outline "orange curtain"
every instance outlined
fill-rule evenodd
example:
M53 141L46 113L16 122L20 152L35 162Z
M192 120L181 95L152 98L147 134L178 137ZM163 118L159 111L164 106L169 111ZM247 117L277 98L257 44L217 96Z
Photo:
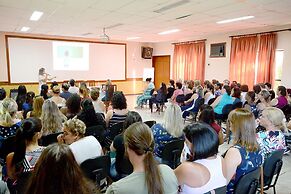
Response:
M259 50L258 59L258 64L257 79L257 83L263 83L268 82L272 83L274 80L274 67L275 55L277 43L277 35L276 33L272 33L270 34L264 34L260 36Z
M173 78L176 80L180 79L187 80L192 80L197 79L202 81L204 80L205 72L205 41L201 41L201 42L186 44L175 45L174 51L173 64Z
M258 41L257 35L252 35L254 36L238 37L232 37L231 47L230 64L230 68L229 77L231 81L236 81L242 84L246 84L251 88L254 86L255 70L256 57Z

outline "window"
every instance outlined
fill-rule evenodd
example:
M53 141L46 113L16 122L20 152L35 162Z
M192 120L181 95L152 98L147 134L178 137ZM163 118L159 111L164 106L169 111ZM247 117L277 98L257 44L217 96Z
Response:
M281 85L282 74L282 70L284 54L284 50L281 49L277 49L275 55L275 70L274 68L275 73L274 78L275 78L274 87L273 87L276 92L277 87Z

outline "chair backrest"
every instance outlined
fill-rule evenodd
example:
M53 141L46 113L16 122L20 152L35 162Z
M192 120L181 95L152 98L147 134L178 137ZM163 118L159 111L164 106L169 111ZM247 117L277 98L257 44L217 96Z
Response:
M106 155L102 156L98 156L98 157L86 160L80 164L80 167L87 178L91 179L92 181L96 182L97 185L100 186L100 181L109 176L110 170L111 161L110 156Z
M185 98L184 94L181 94L176 97L176 102L179 103L184 103L185 99Z
M152 90L151 88L150 95L152 96L155 90L154 87Z
M211 105L216 99L217 98L213 98L208 101L208 105Z
M63 133L61 132L57 132L59 133L55 133L44 136L43 135L39 141L39 144L42 146L47 146L53 143L59 142L57 140L57 136Z
M6 160L6 156L10 153L15 151L15 136L10 136L10 137L3 139L2 146L1 144L0 151L0 163L3 165L4 164Z
M285 105L282 109L282 110L285 116L287 121L289 121L291 117L291 105L289 104Z
M234 193L237 194L254 194L258 191L257 190L259 183L260 171L260 167L244 175L240 178L235 186L235 190Z
M85 136L93 136L100 142L104 141L104 134L105 130L103 126L101 125L94 125L96 126L87 127L86 129Z
M180 161L181 153L183 149L184 145L184 140L178 139L170 142L166 143L162 152L162 162L163 164L167 164L169 166L173 169L174 169L179 165Z
M264 180L264 186L269 185L271 185L272 182L275 175L275 183L273 184L276 184L276 182L279 176L283 163L282 159L284 152L284 150L276 150L278 151L274 151L264 162L263 168Z
M117 123L111 126L110 129L109 135L111 140L113 140L115 137L116 136L122 133L123 129L124 122L121 122Z
M143 122L151 128L155 123L156 125L156 121L152 120L148 121L145 121Z
M195 104L193 112L198 112L200 107L204 104L205 99L203 98L198 98L195 102Z
M223 107L222 112L223 115L228 115L233 109L233 104L227 104Z
M185 95L184 100L185 101L189 100L192 96L193 94L194 93L189 93Z
M227 189L227 186L222 186L224 187L221 187L214 189L214 193L217 194L225 194ZM211 194L211 191L210 191L206 193L203 194Z

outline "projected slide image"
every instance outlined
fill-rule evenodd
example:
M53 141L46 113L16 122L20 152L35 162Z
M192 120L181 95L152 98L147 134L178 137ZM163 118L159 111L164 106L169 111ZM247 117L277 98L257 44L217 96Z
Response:
M88 71L89 69L89 44L85 43L74 43L68 42L54 41L53 44L53 66L54 70L80 71L78 70L84 71Z

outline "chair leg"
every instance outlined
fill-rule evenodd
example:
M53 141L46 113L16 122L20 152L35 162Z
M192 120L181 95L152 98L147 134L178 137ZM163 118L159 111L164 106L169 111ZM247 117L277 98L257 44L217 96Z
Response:
M275 184L273 188L274 194L276 194Z

